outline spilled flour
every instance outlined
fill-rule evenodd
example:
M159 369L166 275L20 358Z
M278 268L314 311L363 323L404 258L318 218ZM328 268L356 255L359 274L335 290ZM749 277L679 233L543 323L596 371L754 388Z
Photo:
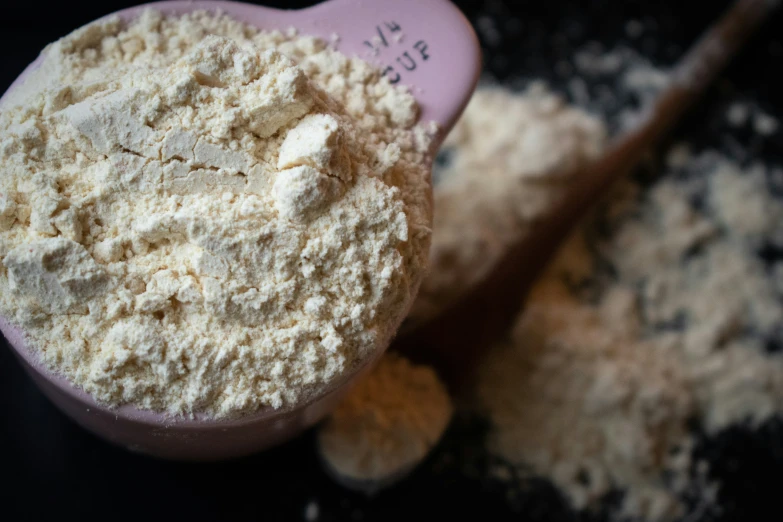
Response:
M746 153L736 154L743 162L711 150L694 155L687 143L672 146L652 186L628 182L567 243L539 281L507 342L491 349L480 370L471 405L491 420L487 451L515 468L517 477L541 476L554 482L578 511L610 506L615 492L621 493L620 505L609 509L612 518L668 521L690 516L690 510L715 509L714 499L720 485L708 483L706 462L695 462L692 453L698 432L713 435L736 424L755 426L783 412L783 332L779 326L783 317L782 266L765 255L779 250L783 240L779 227L783 206L779 199L783 169L750 162ZM604 115L610 128L620 131L643 119L651 100L670 82L667 74L629 48L605 49L595 43L576 53L567 87L577 104ZM735 104L726 115L733 126L750 122L760 137L775 131L758 110Z
M427 320L458 300L492 270L514 242L527 235L560 200L570 181L603 150L606 135L601 121L570 105L541 85L533 85L521 96L501 88L483 87L476 92L463 115L442 146L447 165L435 168L436 183L434 228L430 270L409 317L411 323Z
M549 478L560 486L577 509L592 507L615 488L624 492L621 514L652 520L670 520L683 513L680 498L693 484L691 418L710 435L732 424L750 422L754 426L783 410L783 353L768 353L766 345L783 341L779 325L783 319L783 289L777 283L783 264L768 265L757 255L763 246L782 244L777 230L783 207L770 193L769 181L772 171L760 165L744 168L720 154L707 152L671 166L662 179L643 191L631 183L596 219L572 237L533 290L508 344L494 348L481 368L476 397L492 421L489 450L512 463ZM606 237L597 232L598 228L612 230Z
M661 180L650 187L629 183L563 247L535 288L507 343L493 348L479 370L479 380L468 408L489 417L488 453L515 467L515 477L543 476L553 481L577 510L598 508L610 494L619 491L623 498L613 517L647 520L673 520L688 513L684 498L696 499L696 506L710 506L720 484L708 484L705 463L693 461L694 423L709 436L736 424L758 425L783 411L783 355L768 348L783 343L783 308L782 265L765 261L764 251L779 249L783 240L779 227L783 205L771 193L780 191L783 170L758 164L741 164L715 151L694 155L682 144L671 148ZM575 74L567 84L576 103L606 116L610 128L620 130L636 124L645 114L650 101L669 81L667 74L628 48L606 50L590 45L574 57ZM490 160L511 172L537 160L500 145L516 136L502 134L489 141L485 137L514 126L511 110L458 144L468 151L479 146ZM481 204L485 210L504 205L504 197L518 188L511 182ZM454 207L471 208L484 195L479 189L461 194ZM488 221L482 236L488 245L505 230L502 222ZM489 168L460 170L456 177L471 178L478 187ZM539 209L546 198L530 199L516 213ZM444 182L435 188L436 202L451 190ZM436 206L436 239L439 223L452 218ZM774 131L772 125L761 123L760 136ZM472 255L471 241L457 257ZM505 92L507 98L525 99L528 95ZM433 273L442 261L433 255ZM551 138L543 147L559 147ZM459 225L473 217L452 220ZM459 158L460 148L447 154ZM494 249L484 246L490 260Z
M414 125L419 111L411 94L393 87L367 63L341 55L317 39L278 32L261 32L224 16L200 12L171 18L150 9L126 27L117 17L89 25L47 47L41 67L0 106L0 259L0 312L25 331L30 344L50 369L63 374L102 403L127 404L173 414L207 413L219 417L254 411L265 406L290 407L327 387L381 350L399 324L423 275L431 234L431 200L427 153L432 131Z
M783 248L783 204L774 194L783 190L783 169L757 164L742 164L713 150L694 154L685 143L672 146L660 171L651 173L657 181L628 181L619 186L615 194L570 238L536 284L507 341L486 349L487 357L479 364L477 383L457 410L486 417L490 425L484 453L504 464L491 470L494 479L506 482L512 494L536 476L552 481L576 510L608 509L612 520L678 521L695 510L711 510L720 485L709 482L707 464L692 457L698 433L713 435L733 425L757 425L783 412L783 352L773 349L783 344L783 262L769 261L764 252ZM498 88L479 89L446 152L448 166L438 173L435 188L436 214L430 290L443 278L461 282L489 268L507 232L524 230L516 216L545 212L549 195L563 189L549 178L537 184L515 175L539 164L537 150L562 150L557 138L591 132L577 143L600 146L604 138L603 126L569 107L559 109L578 130L551 133L535 152L514 145L527 122L514 122L514 104L532 106L542 99L536 90L517 93ZM664 83L644 64L620 69L640 71L636 88L655 89ZM620 126L644 112L643 106L616 114ZM586 159L584 154L561 157L559 165L578 165ZM531 188L530 199L513 197ZM441 258L447 244L456 252ZM455 231L438 238L439 230Z
M453 408L445 387L431 368L414 365L395 353L389 353L382 358L379 364L348 396L320 429L318 439L320 454L331 471L345 481L353 481L371 491L379 483L401 478L426 456L442 436L451 418Z

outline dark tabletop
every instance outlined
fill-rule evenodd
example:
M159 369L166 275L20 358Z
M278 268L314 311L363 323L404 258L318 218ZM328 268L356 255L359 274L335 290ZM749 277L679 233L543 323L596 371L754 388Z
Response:
M230 462L211 464L172 463L138 456L112 446L83 431L57 411L34 387L5 345L0 350L0 467L3 476L1 520L48 520L56 517L121 520L302 520L307 503L318 503L321 520L444 520L468 517L476 520L567 521L600 518L573 514L554 488L536 479L512 491L483 472L491 464L480 450L484 431L480 420L457 418L438 450L409 480L373 498L347 492L333 483L319 468L311 432L265 454ZM553 71L552 64L572 56L573 50L594 39L610 47L618 43L630 44L659 65L670 64L729 3L724 0L688 0L494 1L458 1L472 21L491 19L502 37L483 38L487 70L502 81L537 76L566 91L566 82ZM677 132L699 147L739 150L743 160L758 159L782 165L783 133L765 139L727 126L725 112L730 100L753 100L764 110L780 117L783 113L783 39L779 14ZM778 492L783 481L783 423L774 419L758 429L738 427L699 442L697 454L711 462L711 477L723 483L720 495L721 513L706 513L700 520L783 520L783 503ZM0 7L0 93L47 43L92 19L136 2L108 0L92 6L81 2L61 2L51 5L31 1L15 0ZM646 29L640 38L626 39L625 30L628 19L640 20ZM264 2L275 7L301 7L315 2Z

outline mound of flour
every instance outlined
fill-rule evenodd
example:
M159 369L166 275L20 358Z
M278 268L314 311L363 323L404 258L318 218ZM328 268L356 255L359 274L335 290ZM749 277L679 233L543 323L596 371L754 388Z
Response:
M512 244L525 237L557 205L575 176L602 152L605 141L605 129L602 121L573 106L538 83L523 93L516 93L500 87L480 87L444 144L442 155L447 161L436 169L435 212L431 266L409 318L412 323L427 320L460 299L469 289L486 277L502 258Z
M0 105L0 312L23 330L44 363L105 404L126 404L176 414L203 412L220 417L254 411L263 406L290 407L355 368L385 344L401 320L422 277L431 237L431 194L427 155L431 132L415 125L418 107L409 93L392 87L369 64L339 54L317 39L278 32L260 32L225 16L199 12L174 18L149 10L127 26L115 18L84 27L45 49L42 67Z

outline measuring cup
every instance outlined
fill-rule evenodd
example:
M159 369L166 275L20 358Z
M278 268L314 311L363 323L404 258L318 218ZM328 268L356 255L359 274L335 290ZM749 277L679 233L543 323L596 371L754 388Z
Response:
M150 7L169 15L178 15L197 10L222 11L233 18L265 30L295 28L301 33L335 41L338 50L347 55L356 55L380 68L392 83L408 86L421 106L421 122L438 122L441 130L432 147L437 148L466 105L475 87L480 69L480 53L475 33L460 11L447 0L331 0L307 9L287 11L228 1L160 1L113 13L125 21L138 17L143 10ZM310 401L288 409L265 408L237 419L219 420L198 412L190 419L138 409L129 405L112 408L99 404L87 393L45 368L26 344L23 333L0 317L0 329L30 376L48 398L81 426L114 443L136 452L178 460L217 460L245 455L273 446L294 436L331 412L356 379L370 370L384 350L378 350L353 372L344 376ZM39 56L8 89L22 88L25 77L42 62Z

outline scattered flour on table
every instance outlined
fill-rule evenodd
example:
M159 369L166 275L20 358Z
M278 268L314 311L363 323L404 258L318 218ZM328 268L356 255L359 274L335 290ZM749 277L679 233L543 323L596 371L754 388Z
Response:
M451 419L453 409L448 393L432 368L412 364L394 352L384 355L376 368L362 380L321 427L318 434L318 445L320 453L328 467L341 478L368 483L393 478L396 473L408 471L421 462L442 436Z
M602 43L593 41L589 43L575 53L573 59L573 69L577 72L568 78L568 91L574 103L591 111L603 115L613 133L623 131L640 124L649 113L650 108L660 92L672 83L672 72L656 65L633 48L622 45L607 49Z
M533 474L553 481L577 510L597 509L612 491L624 495L612 518L669 521L689 516L684 498L696 499L695 510L712 509L718 485L708 482L706 462L694 462L693 420L709 435L736 424L757 425L783 412L783 354L766 348L783 343L783 263L763 260L759 253L769 246L780 249L783 237L778 230L783 206L769 191L783 188L783 169L756 164L743 165L715 151L694 155L689 145L680 143L670 148L661 180L646 188L629 181L566 243L537 284L507 341L492 348L479 369L479 381L462 408L486 414L491 423L486 451L515 468L513 473L503 466L493 476L514 486ZM571 132L540 134L543 146L533 150L518 146L526 134L537 135L533 127L558 128L545 117L536 118L536 88L520 94L502 88L480 88L446 145L446 167L436 168L436 208L432 271L414 310L425 315L440 308L444 300L428 299L446 278L455 284L478 280L502 249L504 234L522 230L517 216L546 210L549 195L558 195L557 168L545 172L542 184L528 184L527 169L538 164L541 149L565 152L556 138ZM625 129L640 122L657 93L669 84L669 75L628 47L611 50L591 44L574 59L578 75L569 83L574 101L606 117L612 129ZM774 117L746 104L735 104L726 115L732 126L750 123L759 135L775 133ZM582 138L599 155L606 134L600 121L579 126L587 117L561 117L593 135ZM513 202L517 189L550 189ZM566 150L563 163L584 161L584 153L569 157ZM581 114L577 108L562 107L555 114Z
M755 133L761 136L770 136L775 134L779 128L779 121L773 116L765 112L753 102L735 102L730 105L726 112L726 118L730 125L737 127L741 127L746 125L750 120L752 123L752 128Z
M46 48L41 67L0 105L0 260L0 312L25 331L31 345L49 368L61 373L105 404L125 404L176 414L236 415L266 406L289 407L323 389L382 347L398 325L425 270L431 234L431 194L427 153L434 128L415 126L417 106L409 92L394 88L364 61L344 57L319 40L290 32L261 32L227 17L200 12L171 18L150 9L126 27L117 17L86 26Z
M612 518L669 521L688 515L685 499L697 500L695 509L711 509L719 485L708 482L706 462L694 462L693 420L709 435L736 424L757 425L783 411L783 355L766 347L783 343L783 263L766 261L758 254L769 246L779 249L783 241L779 228L783 206L769 191L783 188L783 170L757 164L743 165L715 151L694 155L689 145L680 143L670 148L661 180L647 188L629 181L568 241L537 284L508 341L492 348L480 367L478 384L461 408L485 414L491 422L486 451L515 468L515 472L495 475L515 488L519 477L540 476L553 481L577 510L597 509L612 491L624 495ZM558 101L561 117L589 135L580 137L582 145L564 149L556 139L578 131L549 132L557 124L534 113L544 97L537 86L522 94L495 87L480 89L445 145L446 167L436 168L436 207L432 270L413 311L423 314L438 312L445 300L432 290L479 280L503 248L503 239L525 231L517 216L540 216L561 190L557 168L545 169L539 184L526 174L539 164L541 149L564 152L561 165L577 165L599 154L606 138L603 124ZM612 128L623 129L638 122L657 93L668 84L669 76L629 49L587 48L577 60L576 71L592 82L603 79L618 86L615 96L602 96L600 88L587 93L586 107L606 115ZM744 106L743 114L728 114L727 119L751 123L760 135L770 131L756 128L755 111ZM526 132L543 140L535 150L519 147ZM538 135L532 124L546 129Z
M304 511L304 520L307 522L318 522L320 515L320 509L319 504L315 501L311 501L306 504Z
M487 445L490 453L515 466L523 477L531 473L553 480L577 509L594 509L609 492L622 491L624 501L614 516L645 520L674 520L685 512L684 496L710 506L719 485L707 483L705 463L692 461L693 434L690 427L694 418L708 435L737 424L757 425L783 412L783 354L766 348L783 344L783 283L781 262L764 261L760 255L768 246L779 250L783 237L778 230L783 206L769 191L780 190L783 169L756 164L742 165L716 151L694 155L686 143L670 148L663 179L648 189L628 183L593 222L584 226L564 247L535 288L507 343L493 348L480 369L480 379L472 401L493 422ZM627 47L606 50L598 44L585 47L573 60L578 75L570 80L572 98L581 106L605 116L609 127L619 132L641 121L658 92L669 84L669 74ZM776 133L775 118L752 104L735 104L726 115L732 125L750 124L758 136Z
M758 134L764 136L770 136L776 133L779 129L780 125L778 119L768 114L759 111L754 118L754 131Z
M767 342L782 342L783 290L774 277L783 272L781 262L768 267L757 253L764 244L782 245L777 226L783 214L783 205L769 194L769 169L760 165L744 167L715 152L692 157L644 192L631 183L596 220L613 232L604 237L596 232L596 224L586 226L572 237L535 287L508 343L493 349L481 369L476 399L493 423L488 449L508 461L554 480L577 509L593 508L611 490L625 493L619 515L651 520L671 520L684 513L681 499L696 481L690 450L694 442L688 424L694 417L708 434L738 423L758 424L783 410L783 353L766 351ZM703 494L714 495L714 487L707 486Z

